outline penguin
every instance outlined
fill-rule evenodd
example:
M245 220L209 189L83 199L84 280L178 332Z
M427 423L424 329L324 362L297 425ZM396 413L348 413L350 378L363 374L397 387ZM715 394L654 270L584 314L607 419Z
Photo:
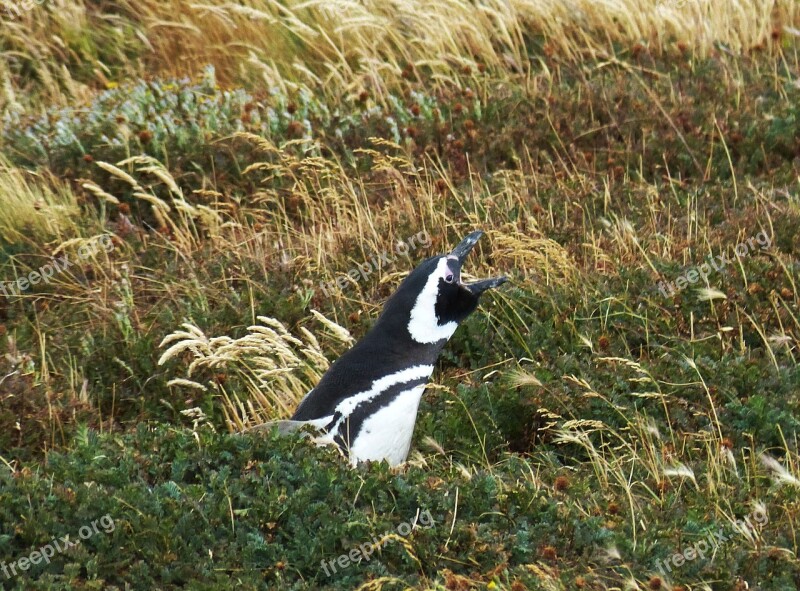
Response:
M461 322L477 308L481 294L506 282L503 276L467 283L461 280L461 268L466 258L482 235L482 230L467 235L451 252L426 259L403 280L397 290L386 302L378 319L366 335L331 365L316 387L307 393L289 421L277 421L278 430L284 434L308 425L322 433L313 440L319 444L336 444L347 455L352 466L364 461L387 461L392 467L403 463L408 456L420 401L440 353Z

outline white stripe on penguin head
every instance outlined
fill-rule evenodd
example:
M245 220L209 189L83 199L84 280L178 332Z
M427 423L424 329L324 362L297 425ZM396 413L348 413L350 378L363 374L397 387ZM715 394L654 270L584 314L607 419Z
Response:
M411 312L408 330L413 340L420 343L428 344L449 339L458 327L458 322L450 321L443 325L439 325L435 307L438 295L439 281L451 272L448 268L448 257L443 257L439 262L434 272L430 275Z

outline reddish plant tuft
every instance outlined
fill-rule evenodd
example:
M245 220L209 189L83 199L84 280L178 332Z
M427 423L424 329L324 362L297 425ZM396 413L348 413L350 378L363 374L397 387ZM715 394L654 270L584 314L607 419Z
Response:
M542 556L545 560L554 561L557 559L557 553L556 549L552 546L547 545L543 547L541 551Z
M556 478L554 482L554 487L556 491L565 491L569 488L570 484L569 477L562 475Z
M304 127L301 122L295 121L291 121L287 128L287 136L291 138L298 138L302 137L305 131Z

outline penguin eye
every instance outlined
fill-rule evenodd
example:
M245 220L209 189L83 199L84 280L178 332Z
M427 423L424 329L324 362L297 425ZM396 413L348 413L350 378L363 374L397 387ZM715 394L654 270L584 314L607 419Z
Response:
M452 273L448 273L444 279L445 282L449 284L453 283L454 277L454 276Z

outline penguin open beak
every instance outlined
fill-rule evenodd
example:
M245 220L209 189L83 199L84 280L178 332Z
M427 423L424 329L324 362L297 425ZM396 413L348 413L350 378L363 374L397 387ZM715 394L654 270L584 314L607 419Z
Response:
M467 256L471 251L484 233L479 230L469 234L462 240L460 244L451 251L450 256L457 258L457 259L462 266Z
M462 283L463 286L476 295L479 295L489 289L494 288L508 281L508 277L503 276L464 284Z
M472 250L484 233L479 230L468 234L451 252L449 256L454 257L458 260L459 268L462 266L467 256ZM479 295L489 289L494 288L508 281L508 278L503 276L474 282L466 284L461 281L459 272L459 284L466 288L475 295Z

